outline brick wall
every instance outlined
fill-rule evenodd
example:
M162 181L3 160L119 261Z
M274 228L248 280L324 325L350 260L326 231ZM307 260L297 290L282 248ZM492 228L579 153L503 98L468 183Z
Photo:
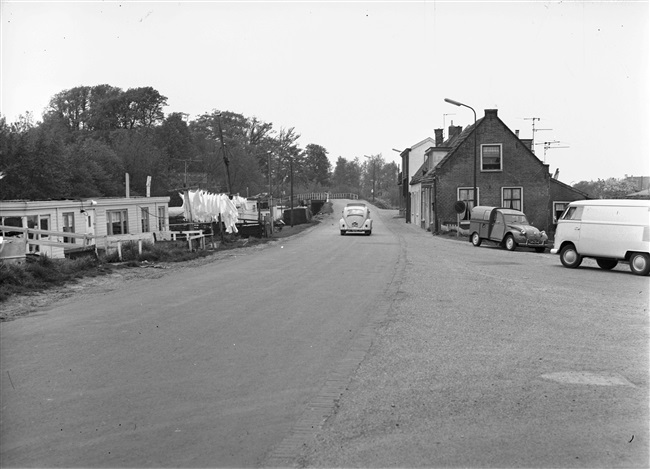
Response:
M480 122L476 130L477 146L477 183L480 205L502 207L502 187L521 187L523 191L523 209L532 224L541 229L547 229L552 222L549 206L550 177L547 166L534 156L505 124L498 118L495 110L486 110L486 116ZM438 168L437 201L438 219L443 222L456 220L454 205L457 199L457 187L473 187L474 135L470 134L456 150L454 154L442 167ZM481 144L502 144L502 171L494 172L481 172Z

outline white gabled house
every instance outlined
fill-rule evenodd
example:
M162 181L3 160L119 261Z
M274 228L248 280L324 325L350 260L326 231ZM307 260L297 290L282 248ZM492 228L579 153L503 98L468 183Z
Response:
M402 160L401 164L402 170L397 184L401 186L402 196L405 202L406 215L406 223L420 223L412 209L413 206L419 206L419 193L417 190L410 187L410 182L426 159L425 153L430 147L434 147L436 143L434 139L429 136L401 152L400 155ZM415 196L418 200L413 200Z

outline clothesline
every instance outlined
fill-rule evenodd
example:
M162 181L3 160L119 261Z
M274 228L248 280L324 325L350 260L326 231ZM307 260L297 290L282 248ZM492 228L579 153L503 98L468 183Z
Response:
M198 222L209 222L218 221L220 215L225 227L227 233L237 233L238 231L236 224L239 220L238 206L246 207L248 200L239 196L229 196L225 194L213 194L200 189L195 191L189 190L186 192L179 193L183 201L182 209L186 220Z

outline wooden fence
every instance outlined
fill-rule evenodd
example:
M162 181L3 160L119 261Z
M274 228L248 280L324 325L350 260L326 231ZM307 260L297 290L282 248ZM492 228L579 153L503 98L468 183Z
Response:
M30 246L46 246L60 248L65 252L70 252L76 249L87 250L94 250L96 256L98 247L107 249L115 247L119 259L122 260L122 243L138 241L138 253L142 255L142 245L144 240L155 240L154 233L150 232L139 234L114 236L108 235L96 236L96 235L54 231L10 226L0 225L0 232L18 232L22 234L22 239L25 244L24 254L31 252ZM199 240L200 248L205 249L205 236L202 230L193 230L184 232L170 232L170 239L184 238L188 243L189 249L192 250L192 241ZM82 244L64 242L65 238L82 239ZM42 239L41 236L47 236L49 239Z

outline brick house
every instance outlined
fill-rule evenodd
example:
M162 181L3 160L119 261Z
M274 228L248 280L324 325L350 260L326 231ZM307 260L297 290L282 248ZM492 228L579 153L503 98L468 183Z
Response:
M531 150L532 140L521 139L505 125L498 116L496 109L486 109L484 117L460 132L450 127L450 137L443 142L441 129L436 130L436 145L425 150L425 159L408 184L417 194L412 192L410 197L413 222L417 221L422 227L435 232L439 231L442 224L456 224L458 215L454 207L458 200L466 201L467 210L460 215L461 227L468 228L471 208L476 204L512 208L525 212L532 224L552 235L556 218L569 201L586 199L587 195L551 177L548 165L539 160ZM477 197L474 197L474 146L476 136L476 177Z

